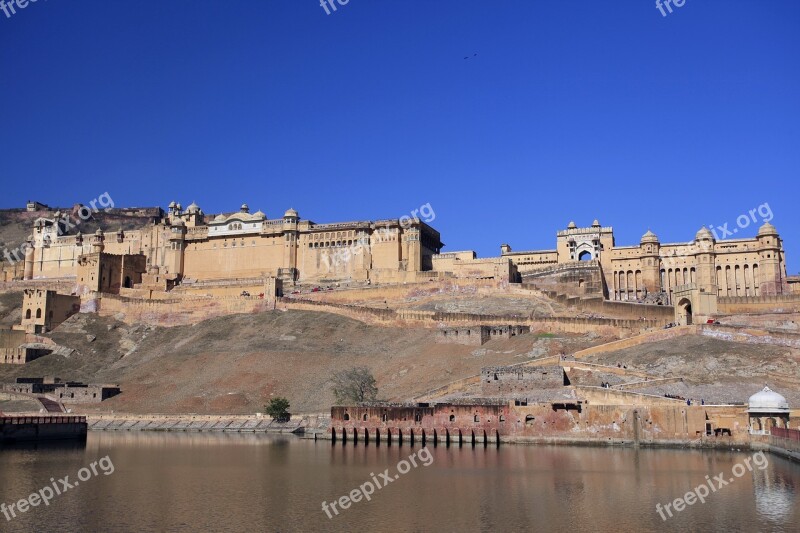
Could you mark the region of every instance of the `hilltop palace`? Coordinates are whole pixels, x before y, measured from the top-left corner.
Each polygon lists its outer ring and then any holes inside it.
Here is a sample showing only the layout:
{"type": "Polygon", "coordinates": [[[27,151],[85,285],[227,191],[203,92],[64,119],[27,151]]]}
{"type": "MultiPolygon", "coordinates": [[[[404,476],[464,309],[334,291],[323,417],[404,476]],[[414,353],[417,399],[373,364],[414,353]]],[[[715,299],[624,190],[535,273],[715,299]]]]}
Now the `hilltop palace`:
{"type": "Polygon", "coordinates": [[[440,233],[419,218],[318,224],[302,218],[291,208],[279,218],[269,219],[261,210],[252,214],[246,204],[238,212],[208,216],[194,202],[185,209],[173,201],[166,212],[157,208],[149,226],[138,230],[88,234],[66,232],[58,216],[37,218],[22,264],[6,266],[0,274],[0,281],[25,280],[74,280],[78,296],[92,292],[151,298],[154,292],[165,292],[180,288],[234,285],[245,280],[272,279],[274,285],[285,287],[300,284],[376,284],[409,283],[451,278],[495,280],[499,283],[522,283],[546,276],[557,276],[557,287],[569,286],[577,294],[596,294],[612,301],[682,305],[713,312],[715,304],[709,297],[755,297],[790,294],[797,280],[787,277],[782,243],[776,229],[768,222],[759,228],[756,238],[716,240],[709,230],[703,227],[689,243],[664,244],[649,230],[635,246],[616,246],[612,227],[601,226],[596,219],[590,227],[580,228],[573,223],[557,233],[555,250],[513,251],[509,245],[502,245],[500,257],[478,259],[473,251],[443,253],[440,233]]]}

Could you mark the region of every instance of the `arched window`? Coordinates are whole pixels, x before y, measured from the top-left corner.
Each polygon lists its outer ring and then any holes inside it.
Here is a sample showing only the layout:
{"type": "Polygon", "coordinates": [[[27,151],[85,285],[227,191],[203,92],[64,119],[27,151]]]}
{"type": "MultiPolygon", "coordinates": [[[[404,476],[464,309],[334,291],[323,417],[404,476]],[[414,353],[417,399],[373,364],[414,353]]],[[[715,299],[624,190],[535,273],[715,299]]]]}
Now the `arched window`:
{"type": "Polygon", "coordinates": [[[30,319],[32,314],[30,309],[29,308],[26,312],[26,316],[25,317],[26,319],[30,319]]]}
{"type": "Polygon", "coordinates": [[[350,415],[347,413],[344,414],[344,419],[345,421],[349,421],[350,419],[350,415]]]}
{"type": "Polygon", "coordinates": [[[455,421],[455,415],[451,414],[449,418],[450,423],[455,421]]]}
{"type": "Polygon", "coordinates": [[[42,312],[41,308],[38,308],[36,312],[36,317],[37,319],[42,317],[42,312]]]}

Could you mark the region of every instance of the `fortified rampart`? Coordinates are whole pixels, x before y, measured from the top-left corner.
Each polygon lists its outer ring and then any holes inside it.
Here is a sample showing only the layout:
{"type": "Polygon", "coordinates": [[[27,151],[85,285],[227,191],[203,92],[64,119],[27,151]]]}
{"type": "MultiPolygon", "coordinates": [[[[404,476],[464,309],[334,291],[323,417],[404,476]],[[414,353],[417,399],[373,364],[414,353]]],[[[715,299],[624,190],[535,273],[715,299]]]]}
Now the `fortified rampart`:
{"type": "Polygon", "coordinates": [[[112,317],[127,323],[136,323],[155,324],[167,327],[193,324],[206,319],[235,314],[251,314],[267,311],[275,308],[274,300],[263,299],[256,296],[246,297],[219,297],[215,298],[201,297],[170,300],[145,300],[128,298],[114,295],[93,295],[94,307],[99,315],[112,317]]]}
{"type": "Polygon", "coordinates": [[[728,314],[767,313],[793,313],[800,312],[800,294],[780,294],[776,295],[749,296],[733,297],[719,297],[717,302],[719,313],[728,314]]]}
{"type": "Polygon", "coordinates": [[[574,333],[580,334],[590,332],[612,335],[626,334],[634,335],[650,329],[663,327],[662,321],[600,318],[566,317],[523,317],[516,315],[494,315],[406,310],[379,309],[349,305],[320,302],[296,298],[280,298],[277,305],[278,309],[300,309],[330,312],[370,323],[389,325],[433,327],[450,324],[503,326],[510,325],[528,326],[531,331],[544,331],[574,333]]]}

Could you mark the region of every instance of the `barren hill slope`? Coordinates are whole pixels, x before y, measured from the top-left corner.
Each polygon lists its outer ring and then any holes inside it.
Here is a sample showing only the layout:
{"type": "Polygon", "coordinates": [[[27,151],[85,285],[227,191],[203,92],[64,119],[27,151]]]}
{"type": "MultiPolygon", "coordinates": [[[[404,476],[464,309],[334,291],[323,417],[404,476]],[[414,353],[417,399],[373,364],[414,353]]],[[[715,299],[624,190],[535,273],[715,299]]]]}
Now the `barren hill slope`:
{"type": "Polygon", "coordinates": [[[59,344],[76,350],[71,356],[49,355],[22,367],[0,366],[0,381],[8,381],[18,376],[52,376],[83,381],[120,383],[125,393],[102,404],[101,409],[129,412],[253,413],[260,410],[272,393],[290,398],[293,412],[326,411],[334,401],[328,381],[335,370],[358,365],[372,368],[383,399],[404,400],[422,392],[480,372],[482,366],[518,363],[535,357],[583,348],[597,343],[593,336],[563,337],[520,336],[507,340],[494,340],[481,347],[436,344],[434,330],[375,327],[333,314],[305,311],[276,311],[252,315],[234,315],[181,327],[130,326],[92,315],[75,315],[49,336],[59,344]]]}
{"type": "Polygon", "coordinates": [[[800,405],[800,350],[772,345],[757,345],[729,342],[705,336],[691,335],[586,357],[582,361],[613,366],[620,365],[663,377],[685,377],[684,383],[638,388],[637,392],[660,395],[669,394],[711,402],[744,402],[766,384],[786,397],[792,407],[800,405]]]}

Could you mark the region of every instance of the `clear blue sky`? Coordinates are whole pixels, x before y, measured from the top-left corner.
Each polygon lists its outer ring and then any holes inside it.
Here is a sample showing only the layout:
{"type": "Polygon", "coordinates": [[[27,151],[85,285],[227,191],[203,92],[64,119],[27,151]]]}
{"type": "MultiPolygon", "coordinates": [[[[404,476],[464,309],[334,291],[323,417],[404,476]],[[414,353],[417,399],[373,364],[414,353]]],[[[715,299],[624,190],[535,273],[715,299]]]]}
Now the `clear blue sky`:
{"type": "MultiPolygon", "coordinates": [[[[737,217],[767,202],[786,244],[790,273],[800,270],[800,1],[689,0],[664,18],[651,0],[580,1],[554,0],[352,0],[328,16],[316,0],[39,0],[8,18],[0,11],[0,207],[19,207],[29,198],[57,205],[85,204],[107,190],[117,205],[166,205],[171,200],[199,203],[206,212],[234,211],[243,201],[275,218],[290,206],[316,222],[400,217],[423,204],[432,204],[446,250],[474,249],[482,256],[497,255],[503,241],[518,250],[555,247],[555,233],[573,219],[582,226],[595,219],[614,227],[618,245],[636,244],[649,227],[665,242],[688,241],[702,225],[736,227],[737,217]]],[[[736,235],[754,236],[756,223],[736,235]]]]}

